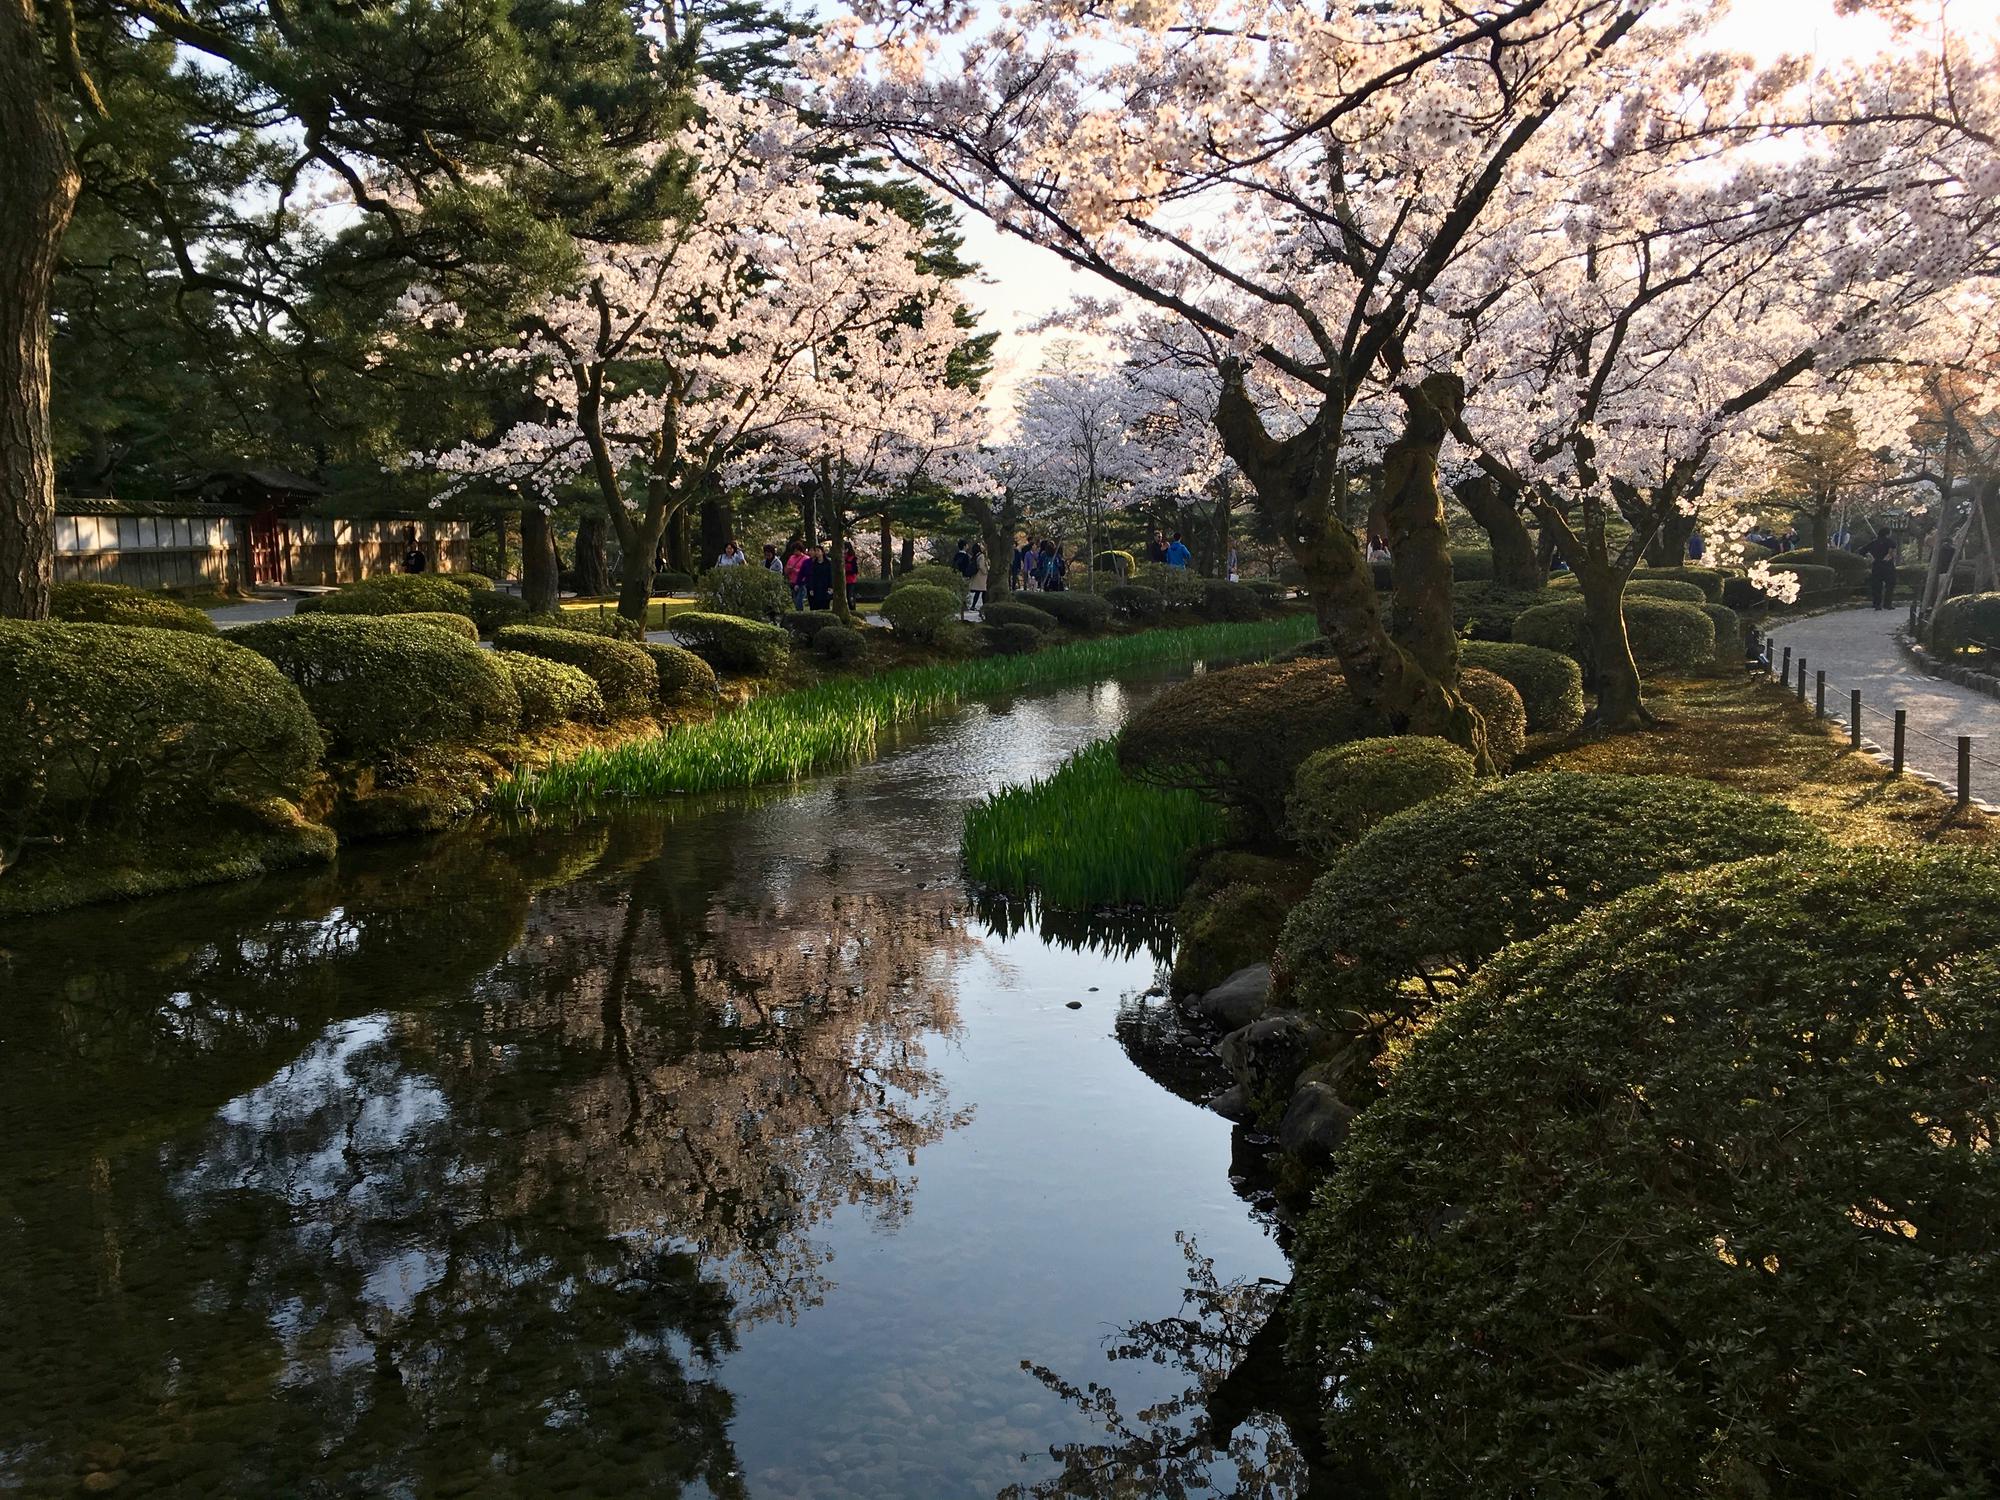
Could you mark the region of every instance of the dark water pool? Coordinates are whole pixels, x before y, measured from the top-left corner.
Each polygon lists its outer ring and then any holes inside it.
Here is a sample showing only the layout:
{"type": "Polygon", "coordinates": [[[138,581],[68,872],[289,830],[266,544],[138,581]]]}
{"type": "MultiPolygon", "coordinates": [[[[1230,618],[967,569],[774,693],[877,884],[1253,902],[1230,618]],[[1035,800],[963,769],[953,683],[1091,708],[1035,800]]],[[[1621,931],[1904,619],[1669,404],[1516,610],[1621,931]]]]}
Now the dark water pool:
{"type": "MultiPolygon", "coordinates": [[[[1061,1382],[1104,1382],[1126,1420],[1188,1385],[1171,1364],[1105,1358],[1124,1325],[1176,1315],[1189,1284],[1188,1235],[1221,1279],[1285,1275],[1268,1228],[1232,1189],[1229,1126],[1151,1080],[1118,1040],[1143,1029],[1158,958],[1140,941],[1078,939],[978,917],[957,871],[964,804],[1109,731],[1158,680],[1068,690],[964,710],[864,768],[783,793],[351,852],[333,869],[0,928],[0,1489],[31,1494],[352,1495],[986,1496],[1057,1473],[1047,1450],[1103,1434],[1061,1382]]],[[[1197,1465],[1187,1493],[1229,1492],[1228,1462],[1197,1465]]]]}

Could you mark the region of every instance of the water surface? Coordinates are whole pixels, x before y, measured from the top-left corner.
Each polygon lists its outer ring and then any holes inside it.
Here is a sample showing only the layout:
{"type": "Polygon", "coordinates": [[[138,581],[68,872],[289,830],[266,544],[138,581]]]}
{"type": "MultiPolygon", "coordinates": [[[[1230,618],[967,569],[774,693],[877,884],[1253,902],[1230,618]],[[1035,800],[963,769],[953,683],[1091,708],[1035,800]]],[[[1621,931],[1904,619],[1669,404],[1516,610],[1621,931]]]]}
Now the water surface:
{"type": "Polygon", "coordinates": [[[875,763],[794,789],[347,852],[334,868],[0,928],[0,1489],[55,1495],[104,1486],[125,1494],[975,1497],[1054,1474],[1048,1448],[1090,1438],[1096,1426],[1021,1363],[1107,1384],[1130,1412],[1187,1384],[1148,1360],[1106,1363],[1106,1340],[1125,1325],[1175,1313],[1188,1280],[1183,1234],[1228,1278],[1285,1274],[1267,1227],[1232,1190],[1229,1126],[1148,1078],[1117,1040],[1140,1029],[1160,956],[1151,945],[981,918],[962,887],[956,844],[965,803],[1113,729],[1157,677],[969,707],[905,739],[875,763]]]}

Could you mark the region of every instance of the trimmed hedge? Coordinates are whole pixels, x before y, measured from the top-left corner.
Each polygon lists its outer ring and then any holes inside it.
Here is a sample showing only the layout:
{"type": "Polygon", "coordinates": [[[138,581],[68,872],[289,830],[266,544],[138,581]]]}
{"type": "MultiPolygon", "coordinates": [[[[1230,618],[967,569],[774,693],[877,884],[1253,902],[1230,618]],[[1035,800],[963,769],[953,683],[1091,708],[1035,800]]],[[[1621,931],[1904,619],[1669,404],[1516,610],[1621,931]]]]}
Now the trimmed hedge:
{"type": "Polygon", "coordinates": [[[106,624],[0,620],[0,825],[11,837],[85,839],[98,832],[147,828],[190,819],[228,803],[301,796],[321,755],[322,737],[297,689],[262,657],[231,642],[193,632],[106,624]]]}
{"type": "Polygon", "coordinates": [[[1251,590],[1266,610],[1273,613],[1281,611],[1288,605],[1290,592],[1283,584],[1271,579],[1246,580],[1242,586],[1251,590]]]}
{"type": "Polygon", "coordinates": [[[521,704],[510,679],[491,654],[432,625],[374,616],[311,614],[247,625],[231,632],[231,639],[271,660],[295,684],[329,739],[332,754],[372,760],[391,759],[425,749],[491,745],[508,739],[521,721],[521,704]]]}
{"type": "Polygon", "coordinates": [[[1512,765],[1525,750],[1528,730],[1525,708],[1521,695],[1503,676],[1474,667],[1464,667],[1459,674],[1458,691],[1468,704],[1479,712],[1485,724],[1487,752],[1502,771],[1512,765]]]}
{"type": "Polygon", "coordinates": [[[1073,591],[1026,593],[1016,596],[1019,602],[1052,618],[1066,629],[1080,633],[1093,633],[1107,628],[1111,620],[1112,606],[1100,595],[1073,591]]]}
{"type": "Polygon", "coordinates": [[[935,643],[945,626],[959,619],[963,606],[963,595],[944,588],[924,583],[896,587],[881,606],[881,614],[898,636],[922,644],[935,643]]]}
{"type": "Polygon", "coordinates": [[[1208,618],[1220,621],[1244,622],[1260,619],[1266,614],[1263,602],[1254,590],[1243,584],[1219,580],[1207,580],[1204,592],[1203,612],[1208,618]]]}
{"type": "Polygon", "coordinates": [[[536,625],[507,627],[496,637],[495,648],[502,652],[517,652],[577,667],[594,681],[609,713],[617,716],[648,711],[658,696],[658,677],[652,658],[638,645],[585,631],[536,625]]]}
{"type": "Polygon", "coordinates": [[[517,595],[491,590],[475,590],[469,594],[469,612],[480,636],[489,638],[507,625],[525,623],[529,618],[529,612],[525,601],[517,595]]]}
{"type": "Polygon", "coordinates": [[[667,628],[692,652],[719,670],[764,675],[781,670],[790,656],[787,634],[778,627],[733,616],[696,612],[686,612],[670,617],[667,628]]]}
{"type": "Polygon", "coordinates": [[[815,655],[834,663],[852,663],[865,655],[867,646],[865,634],[851,627],[836,625],[820,631],[812,637],[811,644],[815,655]]]}
{"type": "Polygon", "coordinates": [[[982,622],[990,626],[1023,625],[1042,633],[1053,631],[1056,627],[1056,620],[1051,613],[1020,602],[999,601],[987,604],[982,612],[982,622]]]}
{"type": "Polygon", "coordinates": [[[652,587],[654,594],[685,594],[692,593],[696,585],[695,580],[690,574],[674,571],[665,571],[655,575],[652,587]]]}
{"type": "Polygon", "coordinates": [[[823,631],[830,628],[845,628],[840,617],[830,611],[792,610],[777,621],[778,626],[787,632],[798,643],[809,644],[823,631]]]}
{"type": "Polygon", "coordinates": [[[1624,596],[1667,599],[1699,605],[1707,603],[1709,595],[1703,589],[1693,584],[1677,580],[1642,577],[1635,574],[1626,584],[1624,596]]]}
{"type": "Polygon", "coordinates": [[[448,580],[445,575],[429,574],[379,574],[340,586],[329,594],[301,598],[295,607],[297,613],[392,615],[415,613],[472,613],[471,591],[448,580]]]}
{"type": "Polygon", "coordinates": [[[703,577],[696,595],[698,607],[703,611],[774,623],[795,612],[791,589],[782,575],[759,566],[742,565],[712,569],[703,577]]]}
{"type": "Polygon", "coordinates": [[[876,577],[857,579],[855,583],[849,587],[848,596],[851,603],[878,603],[885,599],[893,587],[891,581],[876,577]]]}
{"type": "Polygon", "coordinates": [[[1468,752],[1444,740],[1423,736],[1370,737],[1313,753],[1300,767],[1287,804],[1287,831],[1301,850],[1323,861],[1329,860],[1382,819],[1431,798],[1471,784],[1476,779],[1476,763],[1468,752]]]}
{"type": "Polygon", "coordinates": [[[1838,586],[1849,588],[1865,586],[1872,570],[1872,560],[1856,552],[1829,546],[1823,559],[1815,559],[1811,548],[1796,549],[1775,554],[1767,562],[1775,570],[1802,565],[1825,569],[1832,574],[1838,586]]]}
{"type": "Polygon", "coordinates": [[[1634,580],[1671,580],[1691,584],[1700,589],[1709,602],[1720,602],[1725,583],[1730,575],[1718,569],[1689,566],[1658,568],[1641,566],[1632,575],[1634,580]]]}
{"type": "Polygon", "coordinates": [[[1200,609],[1205,602],[1207,581],[1191,568],[1177,568],[1158,563],[1144,563],[1127,582],[1149,588],[1160,595],[1167,610],[1200,609]]]}
{"type": "Polygon", "coordinates": [[[951,592],[958,601],[962,611],[969,592],[969,581],[953,567],[942,563],[924,563],[895,578],[889,586],[886,597],[891,597],[909,587],[926,586],[941,588],[951,592]]]}
{"type": "Polygon", "coordinates": [[[1156,785],[1190,789],[1212,801],[1240,809],[1273,830],[1283,825],[1286,801],[1299,766],[1316,750],[1384,732],[1386,726],[1352,697],[1336,662],[1312,658],[1214,670],[1168,688],[1131,717],[1119,739],[1119,764],[1132,778],[1156,785]]]}
{"type": "Polygon", "coordinates": [[[1742,669],[1746,660],[1745,632],[1741,618],[1735,610],[1719,604],[1706,604],[1703,608],[1714,629],[1715,642],[1712,659],[1718,667],[1742,669]]]}
{"type": "Polygon", "coordinates": [[[1569,734],[1581,726],[1586,712],[1581,669],[1572,658],[1551,650],[1520,643],[1472,641],[1460,647],[1460,664],[1497,674],[1512,684],[1522,699],[1528,733],[1569,734]]]}
{"type": "MultiPolygon", "coordinates": [[[[1833,592],[1840,587],[1838,576],[1832,568],[1797,562],[1778,563],[1774,561],[1768,570],[1773,573],[1789,573],[1797,578],[1802,596],[1833,592]]],[[[1730,602],[1725,594],[1725,603],[1730,602]]]]}
{"type": "Polygon", "coordinates": [[[1011,622],[986,626],[985,637],[989,650],[996,655],[1025,655],[1037,650],[1043,645],[1044,633],[1031,625],[1011,622]]]}
{"type": "Polygon", "coordinates": [[[493,660],[510,679],[521,705],[520,722],[523,728],[537,729],[573,719],[599,721],[606,717],[605,705],[595,682],[585,673],[576,667],[519,652],[495,651],[493,660]]]}
{"type": "Polygon", "coordinates": [[[1816,847],[1822,840],[1788,809],[1706,780],[1553,772],[1518,776],[1435,799],[1380,822],[1331,867],[1286,921],[1277,960],[1295,1001],[1347,1035],[1352,1086],[1365,1092],[1373,1063],[1382,1048],[1437,1003],[1457,992],[1492,954],[1666,874],[1787,850],[1816,847]]]}
{"type": "Polygon", "coordinates": [[[1990,1494],[1999,1457],[2000,1161],[1990,1147],[1999,1072],[2000,868],[1989,855],[1844,851],[1835,857],[1756,860],[1652,885],[1503,956],[1411,1046],[1385,1095],[1359,1117],[1297,1246],[1292,1349],[1323,1393],[1332,1463],[1370,1471],[1359,1491],[1414,1495],[1498,1492],[1575,1496],[1864,1496],[1895,1500],[1990,1494]]]}
{"type": "Polygon", "coordinates": [[[173,630],[195,634],[214,635],[217,629],[212,619],[203,611],[185,603],[128,586],[110,583],[77,581],[58,584],[51,589],[49,619],[60,622],[89,623],[173,630]]]}
{"type": "Polygon", "coordinates": [[[1475,640],[1500,642],[1511,639],[1515,620],[1526,610],[1551,601],[1553,597],[1548,589],[1517,589],[1490,582],[1454,584],[1452,605],[1455,628],[1460,635],[1475,640]]]}
{"type": "Polygon", "coordinates": [[[659,697],[663,702],[674,703],[714,699],[719,691],[716,673],[710,665],[690,650],[670,644],[645,642],[641,647],[653,664],[659,697]]]}
{"type": "Polygon", "coordinates": [[[1489,581],[1494,578],[1495,568],[1491,548],[1454,547],[1448,550],[1454,580],[1471,581],[1489,581]]]}
{"type": "Polygon", "coordinates": [[[645,629],[642,621],[632,619],[609,609],[560,609],[552,615],[532,617],[526,622],[535,627],[557,629],[636,644],[644,640],[645,629]]]}
{"type": "Polygon", "coordinates": [[[434,575],[473,595],[495,592],[498,587],[493,579],[481,573],[469,571],[439,572],[434,575]]]}
{"type": "MultiPolygon", "coordinates": [[[[1634,661],[1641,670],[1692,670],[1708,663],[1714,654],[1714,626],[1701,606],[1679,601],[1628,597],[1623,602],[1623,612],[1634,661]]],[[[1560,652],[1588,669],[1590,662],[1588,623],[1583,599],[1571,598],[1526,609],[1515,621],[1514,638],[1518,643],[1560,652]]]]}
{"type": "Polygon", "coordinates": [[[430,612],[382,616],[378,618],[405,622],[426,628],[442,630],[468,642],[476,644],[479,639],[479,628],[469,616],[443,612],[430,612]]]}
{"type": "MultiPolygon", "coordinates": [[[[1114,586],[1104,591],[1102,596],[1118,617],[1135,624],[1156,624],[1166,613],[1166,601],[1158,590],[1147,585],[1126,583],[1114,586]]],[[[990,619],[991,608],[987,612],[990,619]]]]}
{"type": "Polygon", "coordinates": [[[1953,652],[1975,646],[2000,647],[2000,593],[1959,594],[1947,599],[1936,608],[1928,625],[1931,645],[1942,651],[1953,652]]]}

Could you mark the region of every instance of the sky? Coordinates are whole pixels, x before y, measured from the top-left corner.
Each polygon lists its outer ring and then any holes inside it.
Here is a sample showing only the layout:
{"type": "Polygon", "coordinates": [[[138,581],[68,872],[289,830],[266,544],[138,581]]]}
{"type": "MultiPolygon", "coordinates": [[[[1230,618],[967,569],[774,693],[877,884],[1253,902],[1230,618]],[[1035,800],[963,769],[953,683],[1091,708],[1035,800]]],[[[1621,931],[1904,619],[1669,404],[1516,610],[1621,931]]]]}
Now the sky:
{"type": "MultiPolygon", "coordinates": [[[[1031,378],[1062,331],[1023,331],[1083,297],[1105,297],[1104,285],[1050,253],[1015,236],[1000,234],[984,217],[961,213],[966,256],[982,266],[986,280],[969,298],[982,315],[982,327],[1001,331],[989,393],[997,409],[1010,411],[1021,385],[1031,378]]],[[[1835,0],[1736,0],[1735,8],[1713,34],[1716,45],[1768,59],[1786,52],[1805,52],[1831,63],[1880,50],[1888,31],[1876,17],[1836,15],[1835,0]]],[[[1951,19],[1961,29],[1982,25],[2000,30],[2000,0],[1952,0],[1951,19]]]]}

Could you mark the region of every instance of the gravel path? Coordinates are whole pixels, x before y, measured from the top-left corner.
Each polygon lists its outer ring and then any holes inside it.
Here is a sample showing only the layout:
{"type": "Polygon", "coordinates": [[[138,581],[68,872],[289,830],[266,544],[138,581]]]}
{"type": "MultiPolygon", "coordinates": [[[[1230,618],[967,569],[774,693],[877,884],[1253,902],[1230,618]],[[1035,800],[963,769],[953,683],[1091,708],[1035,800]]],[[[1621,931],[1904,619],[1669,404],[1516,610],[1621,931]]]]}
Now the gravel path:
{"type": "Polygon", "coordinates": [[[1826,671],[1828,714],[1845,723],[1851,689],[1862,692],[1864,736],[1887,749],[1892,742],[1892,712],[1899,707],[1908,711],[1907,765],[1956,789],[1956,737],[1973,735],[1972,795],[1988,803],[2000,802],[2000,700],[1927,676],[1911,663],[1895,639],[1895,631],[1908,617],[1903,608],[1880,611],[1862,607],[1826,613],[1782,626],[1769,634],[1774,664],[1782,665],[1784,648],[1791,647],[1793,679],[1796,683],[1800,655],[1808,662],[1807,694],[1814,693],[1813,673],[1826,671]]]}
{"type": "Polygon", "coordinates": [[[288,592],[257,597],[242,603],[214,607],[206,611],[220,629],[227,630],[242,625],[288,616],[293,613],[300,594],[288,592]]]}

